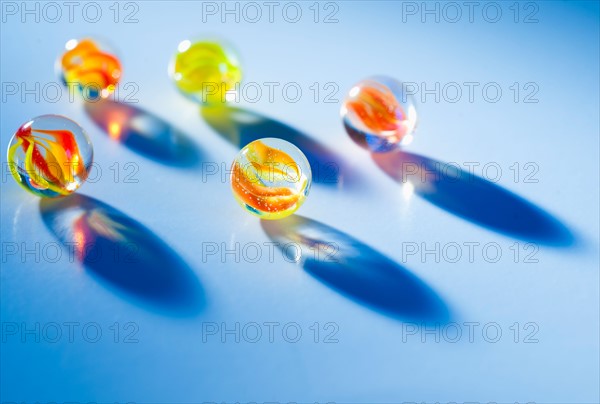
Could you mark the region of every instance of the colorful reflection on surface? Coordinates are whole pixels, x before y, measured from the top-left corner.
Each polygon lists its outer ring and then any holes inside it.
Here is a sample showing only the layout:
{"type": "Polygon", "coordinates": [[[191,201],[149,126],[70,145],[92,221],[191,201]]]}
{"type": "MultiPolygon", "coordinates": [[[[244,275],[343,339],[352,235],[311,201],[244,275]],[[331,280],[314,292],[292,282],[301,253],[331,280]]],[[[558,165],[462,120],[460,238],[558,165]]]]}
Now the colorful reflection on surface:
{"type": "Polygon", "coordinates": [[[202,288],[192,269],[166,244],[149,229],[124,213],[102,202],[86,196],[77,194],[60,200],[43,200],[40,206],[42,218],[48,228],[85,268],[87,272],[100,280],[109,287],[140,304],[149,305],[152,309],[174,315],[194,315],[203,307],[204,301],[202,288]]]}

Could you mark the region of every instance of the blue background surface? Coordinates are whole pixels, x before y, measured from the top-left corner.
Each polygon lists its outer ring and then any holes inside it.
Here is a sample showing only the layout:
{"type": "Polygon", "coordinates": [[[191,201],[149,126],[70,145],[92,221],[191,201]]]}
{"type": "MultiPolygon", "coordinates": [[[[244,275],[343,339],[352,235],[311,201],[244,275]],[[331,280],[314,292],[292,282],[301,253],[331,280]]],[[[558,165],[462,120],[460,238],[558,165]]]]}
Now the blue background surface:
{"type": "Polygon", "coordinates": [[[503,14],[496,24],[481,17],[482,1],[470,23],[465,7],[459,22],[405,14],[407,2],[355,2],[319,3],[319,23],[314,23],[313,2],[299,3],[303,14],[298,23],[285,22],[278,7],[272,21],[253,22],[203,14],[202,2],[120,3],[117,23],[110,2],[100,4],[102,14],[98,23],[85,22],[79,5],[70,23],[66,6],[59,22],[8,13],[7,2],[2,2],[1,52],[2,109],[0,119],[1,148],[5,151],[15,129],[33,116],[50,113],[64,114],[84,127],[94,142],[95,160],[102,171],[97,181],[83,185],[76,197],[51,204],[25,193],[11,178],[2,152],[1,401],[196,402],[210,401],[381,402],[424,401],[599,402],[599,135],[599,8],[597,2],[561,2],[517,3],[520,13],[516,24],[511,2],[499,3],[503,14]],[[246,139],[265,135],[284,137],[299,145],[319,167],[334,162],[340,169],[333,184],[322,173],[297,216],[284,222],[264,223],[240,209],[221,175],[240,148],[227,137],[246,139]],[[339,117],[340,101],[355,82],[376,73],[420,84],[477,82],[473,103],[466,96],[417,99],[420,122],[413,143],[400,152],[374,158],[354,144],[345,133],[339,117]],[[303,92],[299,102],[289,102],[276,90],[275,99],[241,100],[229,116],[204,114],[176,91],[167,74],[167,65],[180,40],[206,33],[225,38],[240,51],[246,83],[298,83],[303,92]],[[119,52],[124,68],[123,82],[134,86],[121,92],[117,112],[140,115],[141,128],[122,143],[111,139],[101,127],[108,115],[67,96],[24,94],[23,89],[60,83],[52,66],[67,40],[88,35],[103,37],[119,52]],[[103,213],[96,231],[110,225],[139,250],[136,262],[109,258],[106,252],[123,245],[101,237],[95,247],[104,254],[99,260],[79,262],[62,243],[74,241],[73,223],[78,210],[103,213]],[[276,249],[271,260],[264,242],[296,242],[327,254],[327,242],[338,246],[335,263],[305,254],[298,265],[276,249]],[[452,162],[464,169],[458,181],[426,178],[411,185],[402,182],[403,163],[440,171],[440,162],[452,162]],[[462,258],[453,264],[450,251],[438,258],[421,250],[461,245],[462,258]],[[485,101],[480,88],[492,81],[503,90],[498,102],[485,101]],[[80,330],[91,323],[103,331],[98,343],[88,342],[80,330]],[[283,337],[282,326],[294,323],[303,331],[295,344],[283,337]],[[206,255],[208,246],[240,247],[239,255],[206,255]],[[503,333],[495,344],[482,336],[483,326],[494,323],[503,333]],[[240,252],[257,242],[263,255],[254,264],[240,252]],[[490,242],[503,254],[496,263],[480,249],[490,242]],[[536,103],[524,103],[527,82],[537,86],[536,103]],[[220,332],[237,324],[249,334],[238,337],[220,332]],[[263,336],[254,344],[250,323],[259,323],[263,336]],[[71,343],[64,324],[79,323],[71,343]],[[464,243],[480,243],[471,261],[464,243]],[[337,23],[323,23],[324,14],[336,10],[337,23]],[[279,323],[271,343],[265,323],[279,323]],[[465,323],[479,323],[471,343],[465,323]],[[494,168],[481,172],[488,162],[503,170],[495,183],[494,168]],[[316,82],[322,88],[316,103],[310,86],[316,82]],[[517,103],[510,88],[516,81],[521,88],[517,103]],[[477,163],[474,177],[466,174],[466,163],[477,163]],[[135,23],[121,21],[137,7],[135,23]],[[63,331],[54,343],[54,323],[63,331]],[[534,10],[536,22],[522,22],[534,10]],[[452,343],[456,326],[464,333],[452,343]],[[321,330],[315,343],[314,322],[321,330]],[[334,102],[323,102],[329,90],[334,102]],[[115,343],[114,322],[120,330],[115,343]],[[406,254],[416,245],[420,253],[406,254]],[[520,331],[515,342],[514,322],[520,331]]]}

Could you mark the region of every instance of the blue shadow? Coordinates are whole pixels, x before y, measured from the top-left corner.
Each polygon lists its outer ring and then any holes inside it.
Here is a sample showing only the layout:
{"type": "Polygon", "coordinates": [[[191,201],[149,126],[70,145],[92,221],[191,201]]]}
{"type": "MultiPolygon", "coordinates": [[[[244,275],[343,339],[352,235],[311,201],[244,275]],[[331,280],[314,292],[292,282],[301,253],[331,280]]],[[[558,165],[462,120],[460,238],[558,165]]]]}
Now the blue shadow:
{"type": "Polygon", "coordinates": [[[132,105],[107,99],[94,102],[89,102],[84,105],[87,113],[97,126],[101,128],[110,138],[123,144],[132,150],[148,158],[168,165],[182,167],[191,167],[196,166],[202,161],[202,154],[196,145],[183,133],[156,115],[132,105]]]}
{"type": "Polygon", "coordinates": [[[261,220],[261,225],[266,233],[290,260],[294,259],[311,275],[325,284],[357,302],[383,314],[402,320],[432,322],[449,322],[450,315],[448,307],[434,291],[416,276],[389,258],[347,234],[319,222],[299,216],[294,215],[277,221],[261,220]],[[291,242],[298,250],[289,247],[291,242]]]}
{"type": "Polygon", "coordinates": [[[208,125],[233,145],[240,149],[252,141],[262,138],[271,137],[285,140],[297,146],[306,156],[311,168],[313,182],[327,186],[338,187],[350,187],[360,181],[360,175],[349,167],[338,154],[314,140],[309,136],[283,123],[257,113],[234,107],[222,106],[201,108],[201,115],[208,125]]]}
{"type": "Polygon", "coordinates": [[[414,188],[414,192],[439,207],[453,214],[486,228],[527,241],[553,246],[571,246],[574,242],[574,236],[565,225],[548,213],[530,202],[496,184],[449,164],[415,154],[396,150],[390,153],[372,154],[373,159],[384,172],[397,182],[403,184],[410,183],[414,188]]]}
{"type": "Polygon", "coordinates": [[[104,283],[130,297],[139,304],[164,314],[179,316],[192,316],[200,312],[204,304],[204,293],[199,281],[187,264],[167,245],[150,230],[140,223],[108,205],[97,200],[80,194],[75,194],[65,198],[56,200],[43,199],[40,203],[40,210],[43,221],[47,227],[88,271],[104,283]]]}

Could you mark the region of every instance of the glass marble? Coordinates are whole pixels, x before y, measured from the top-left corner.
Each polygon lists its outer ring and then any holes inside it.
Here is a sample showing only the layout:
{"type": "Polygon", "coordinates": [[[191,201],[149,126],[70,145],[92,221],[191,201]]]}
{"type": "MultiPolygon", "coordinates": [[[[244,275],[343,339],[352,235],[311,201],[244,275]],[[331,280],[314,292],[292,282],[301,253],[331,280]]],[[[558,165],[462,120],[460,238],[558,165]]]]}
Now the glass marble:
{"type": "Polygon", "coordinates": [[[14,178],[23,188],[37,196],[53,198],[69,195],[81,186],[86,180],[93,161],[93,148],[90,139],[81,127],[73,121],[63,116],[57,115],[41,115],[23,124],[12,137],[8,149],[8,158],[9,168],[14,178]]]}
{"type": "Polygon", "coordinates": [[[178,45],[177,52],[170,63],[169,73],[180,92],[196,102],[206,105],[216,105],[223,104],[235,96],[235,92],[242,78],[242,73],[239,61],[235,51],[227,44],[221,41],[213,40],[199,40],[195,41],[185,40],[178,45]]]}
{"type": "Polygon", "coordinates": [[[312,176],[309,163],[302,151],[292,144],[284,140],[276,138],[262,138],[254,141],[245,146],[234,159],[231,170],[231,184],[234,197],[242,207],[251,213],[263,219],[280,219],[294,213],[303,203],[307,197],[311,184],[312,176]]]}
{"type": "Polygon", "coordinates": [[[414,100],[411,95],[407,92],[404,84],[392,78],[383,76],[375,76],[361,81],[352,87],[342,105],[340,113],[346,130],[350,137],[359,145],[374,152],[386,152],[411,142],[417,123],[417,114],[414,100]]]}
{"type": "Polygon", "coordinates": [[[66,51],[61,57],[59,61],[59,65],[63,81],[71,88],[77,88],[82,94],[85,100],[95,100],[99,98],[107,98],[110,94],[114,92],[122,74],[122,70],[121,63],[115,54],[104,44],[97,40],[89,38],[79,40],[72,39],[68,41],[65,46],[66,51]]]}

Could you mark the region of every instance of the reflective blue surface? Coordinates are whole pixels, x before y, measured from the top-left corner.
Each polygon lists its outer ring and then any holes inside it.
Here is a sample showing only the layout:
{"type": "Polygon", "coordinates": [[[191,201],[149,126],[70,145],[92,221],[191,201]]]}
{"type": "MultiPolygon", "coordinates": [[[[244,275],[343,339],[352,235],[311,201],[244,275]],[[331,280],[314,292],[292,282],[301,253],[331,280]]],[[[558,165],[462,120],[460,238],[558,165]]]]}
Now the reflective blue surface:
{"type": "Polygon", "coordinates": [[[511,2],[501,2],[501,18],[493,23],[494,9],[482,18],[485,2],[453,23],[454,11],[437,2],[440,16],[422,15],[421,2],[319,2],[317,24],[313,3],[299,3],[303,14],[296,24],[283,19],[281,2],[270,23],[266,7],[259,22],[251,22],[253,10],[239,2],[240,18],[213,12],[222,3],[156,2],[120,3],[118,19],[110,3],[100,3],[101,19],[95,23],[84,20],[80,5],[70,23],[66,7],[59,22],[49,22],[54,13],[21,16],[21,3],[2,3],[0,140],[4,151],[17,126],[31,117],[52,112],[67,116],[84,127],[93,141],[96,166],[76,196],[58,201],[41,201],[23,191],[11,178],[2,152],[1,215],[2,263],[0,292],[2,325],[0,402],[175,402],[406,402],[599,402],[599,338],[599,14],[597,2],[519,2],[517,16],[511,2]],[[227,177],[232,160],[244,143],[259,137],[280,137],[298,145],[309,158],[315,176],[310,196],[295,217],[266,224],[237,207],[227,177]],[[340,102],[354,82],[375,74],[385,74],[413,84],[420,122],[413,142],[401,151],[374,156],[352,143],[339,118],[340,102]],[[245,78],[240,100],[224,110],[202,110],[177,92],[166,73],[169,61],[181,40],[205,34],[224,37],[239,50],[245,78]],[[87,105],[69,96],[52,67],[67,40],[85,36],[106,38],[121,56],[124,71],[117,100],[87,105]],[[277,83],[270,98],[268,83],[277,83]]]}

